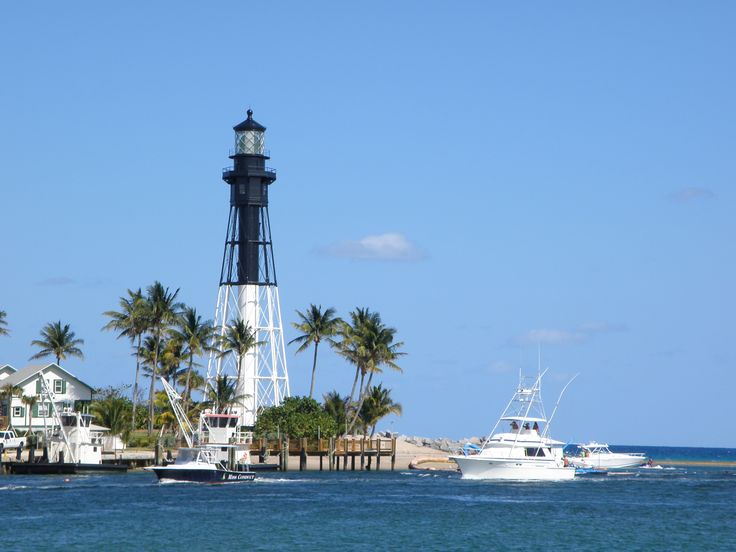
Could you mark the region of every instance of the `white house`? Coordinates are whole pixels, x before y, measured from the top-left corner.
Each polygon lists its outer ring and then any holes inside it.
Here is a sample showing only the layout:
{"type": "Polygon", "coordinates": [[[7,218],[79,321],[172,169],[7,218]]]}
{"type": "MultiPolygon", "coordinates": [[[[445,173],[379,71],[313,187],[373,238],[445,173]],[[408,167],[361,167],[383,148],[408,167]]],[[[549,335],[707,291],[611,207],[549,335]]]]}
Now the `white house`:
{"type": "MultiPolygon", "coordinates": [[[[29,426],[34,430],[40,430],[52,423],[51,419],[52,413],[48,399],[41,397],[41,382],[38,377],[42,374],[46,381],[49,389],[54,392],[57,409],[67,406],[80,408],[83,404],[91,401],[93,391],[92,387],[83,382],[67,371],[54,363],[43,365],[29,365],[4,377],[0,376],[0,389],[9,386],[15,386],[21,388],[20,396],[13,396],[9,404],[4,401],[2,414],[7,417],[9,426],[19,431],[26,431],[29,426]],[[28,397],[36,397],[36,402],[29,409],[28,397]]],[[[6,368],[13,368],[6,365],[0,369],[0,374],[6,368]]]]}

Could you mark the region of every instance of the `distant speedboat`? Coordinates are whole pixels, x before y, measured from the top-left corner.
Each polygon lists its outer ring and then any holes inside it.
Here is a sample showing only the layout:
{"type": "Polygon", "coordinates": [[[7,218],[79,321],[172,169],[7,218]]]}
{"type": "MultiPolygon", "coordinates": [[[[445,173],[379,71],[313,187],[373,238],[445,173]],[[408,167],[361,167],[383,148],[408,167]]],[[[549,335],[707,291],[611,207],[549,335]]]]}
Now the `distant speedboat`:
{"type": "Polygon", "coordinates": [[[541,397],[541,383],[542,373],[528,386],[521,377],[518,388],[492,431],[477,453],[466,450],[464,454],[450,457],[458,466],[464,479],[545,481],[570,480],[575,477],[575,468],[567,465],[562,452],[565,443],[548,438],[549,423],[546,417],[541,397]],[[504,430],[497,432],[500,426],[506,426],[504,430]]]}
{"type": "Polygon", "coordinates": [[[228,470],[217,458],[217,449],[210,447],[196,447],[192,448],[180,448],[175,463],[163,466],[146,467],[146,470],[153,471],[161,482],[194,482],[209,483],[253,481],[257,475],[253,472],[248,470],[246,465],[242,465],[243,469],[228,470]]]}
{"type": "Polygon", "coordinates": [[[647,463],[648,459],[644,453],[634,453],[612,452],[607,444],[594,442],[578,445],[580,451],[579,455],[566,457],[570,465],[581,468],[594,468],[617,469],[627,468],[639,466],[647,463]]]}

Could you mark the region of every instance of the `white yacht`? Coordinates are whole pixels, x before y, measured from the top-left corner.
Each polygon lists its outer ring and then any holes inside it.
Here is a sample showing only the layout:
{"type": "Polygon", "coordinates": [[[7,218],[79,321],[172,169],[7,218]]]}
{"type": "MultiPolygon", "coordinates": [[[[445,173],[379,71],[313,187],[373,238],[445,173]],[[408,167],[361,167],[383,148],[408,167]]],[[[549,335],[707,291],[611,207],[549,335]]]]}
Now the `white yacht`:
{"type": "Polygon", "coordinates": [[[644,453],[618,452],[612,452],[607,444],[594,442],[578,445],[579,455],[571,456],[566,457],[570,465],[580,468],[592,468],[615,469],[627,468],[639,466],[647,463],[648,459],[644,453]]]}
{"type": "Polygon", "coordinates": [[[542,373],[529,386],[521,376],[519,386],[494,428],[477,453],[471,453],[449,457],[457,463],[464,479],[517,480],[533,481],[538,480],[572,480],[575,476],[575,468],[567,465],[562,452],[565,443],[551,439],[548,435],[549,423],[546,417],[541,397],[541,385],[542,373]]]}

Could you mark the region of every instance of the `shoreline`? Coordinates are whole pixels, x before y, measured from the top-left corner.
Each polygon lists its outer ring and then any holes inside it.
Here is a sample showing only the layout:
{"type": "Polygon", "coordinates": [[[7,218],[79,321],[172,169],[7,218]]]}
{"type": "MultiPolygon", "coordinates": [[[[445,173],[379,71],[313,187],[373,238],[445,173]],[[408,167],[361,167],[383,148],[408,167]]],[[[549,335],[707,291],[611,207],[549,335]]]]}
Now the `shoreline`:
{"type": "MultiPolygon", "coordinates": [[[[417,438],[398,436],[396,442],[395,471],[404,471],[412,469],[434,471],[457,471],[457,465],[447,457],[453,453],[425,444],[417,444],[417,438]]],[[[695,459],[660,458],[652,457],[655,466],[672,467],[736,468],[736,461],[695,459]]],[[[138,471],[139,467],[135,467],[136,461],[140,462],[138,466],[151,464],[154,457],[154,451],[145,449],[130,449],[116,454],[104,454],[104,458],[108,461],[115,459],[132,463],[131,471],[138,471]]],[[[306,471],[319,471],[319,456],[307,456],[306,471]]],[[[299,456],[289,456],[288,471],[299,471],[299,456]]],[[[380,471],[390,471],[390,462],[385,458],[381,461],[380,471]]],[[[3,460],[7,462],[12,460],[8,451],[4,451],[3,460]]],[[[329,471],[328,464],[323,457],[323,471],[329,471]]],[[[340,471],[353,471],[350,466],[345,470],[341,467],[340,471]]],[[[371,471],[376,471],[374,459],[371,471]]],[[[360,470],[356,461],[356,471],[360,470]]],[[[176,455],[176,450],[171,451],[176,455]]]]}

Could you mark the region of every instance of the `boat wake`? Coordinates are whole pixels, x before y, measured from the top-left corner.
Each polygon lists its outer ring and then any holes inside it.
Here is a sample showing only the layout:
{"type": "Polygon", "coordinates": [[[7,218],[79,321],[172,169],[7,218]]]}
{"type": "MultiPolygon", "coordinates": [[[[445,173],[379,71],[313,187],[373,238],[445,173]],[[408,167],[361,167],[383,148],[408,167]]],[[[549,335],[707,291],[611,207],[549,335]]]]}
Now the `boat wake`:
{"type": "Polygon", "coordinates": [[[21,490],[30,488],[29,486],[23,485],[8,485],[4,486],[0,486],[0,491],[6,491],[21,490]]]}
{"type": "Polygon", "coordinates": [[[277,478],[259,477],[254,480],[255,483],[267,484],[278,483],[304,483],[313,482],[316,480],[306,479],[277,478]]]}

